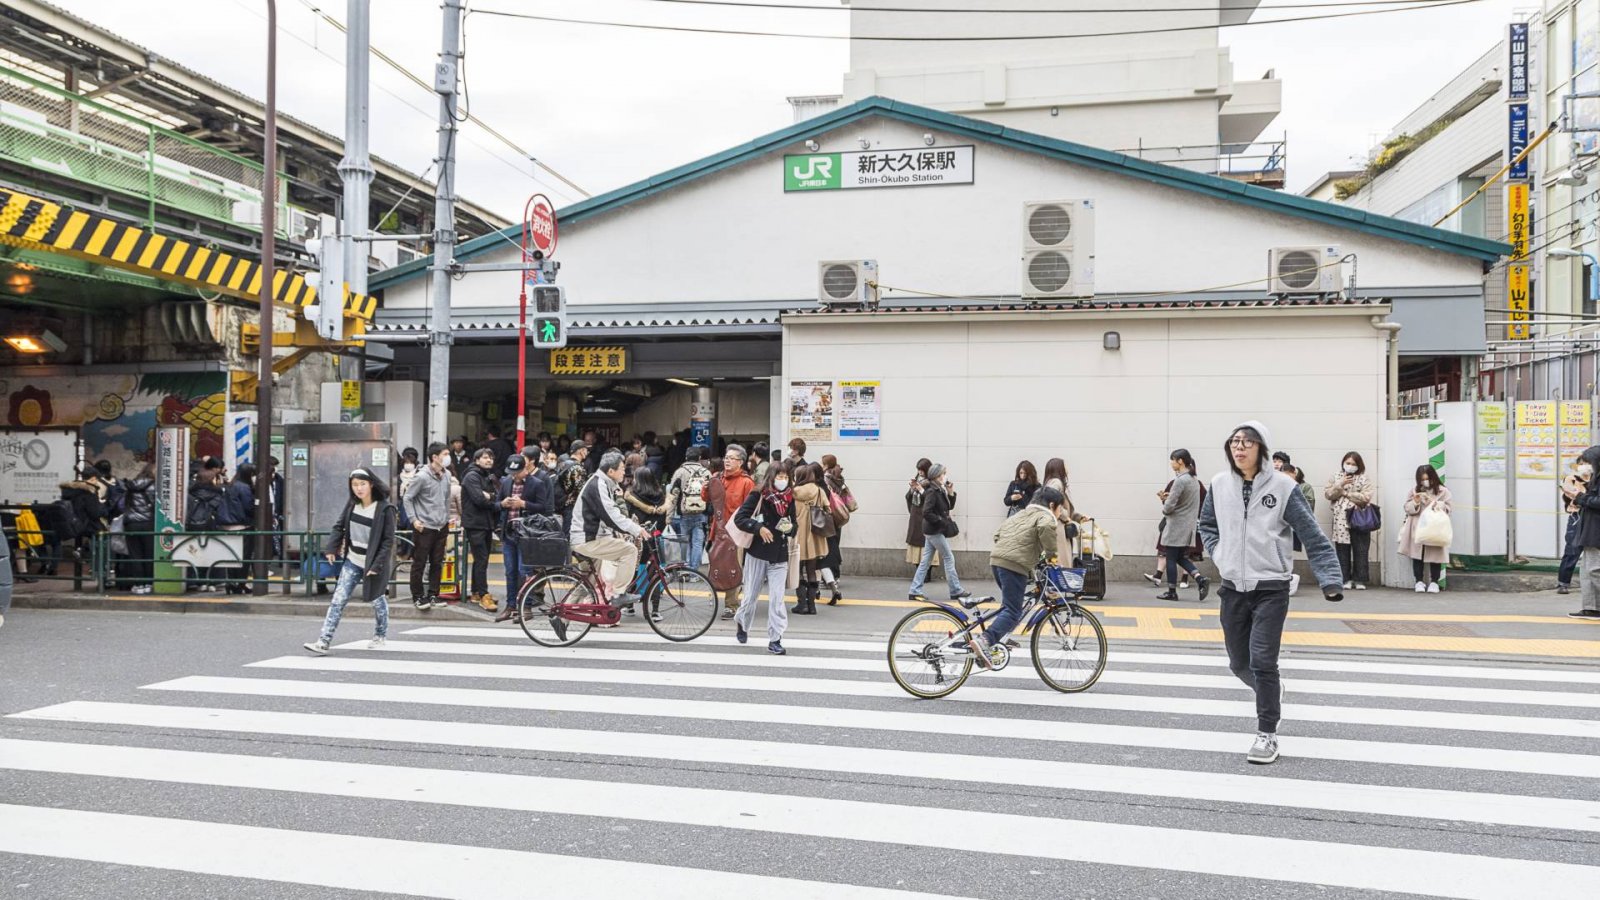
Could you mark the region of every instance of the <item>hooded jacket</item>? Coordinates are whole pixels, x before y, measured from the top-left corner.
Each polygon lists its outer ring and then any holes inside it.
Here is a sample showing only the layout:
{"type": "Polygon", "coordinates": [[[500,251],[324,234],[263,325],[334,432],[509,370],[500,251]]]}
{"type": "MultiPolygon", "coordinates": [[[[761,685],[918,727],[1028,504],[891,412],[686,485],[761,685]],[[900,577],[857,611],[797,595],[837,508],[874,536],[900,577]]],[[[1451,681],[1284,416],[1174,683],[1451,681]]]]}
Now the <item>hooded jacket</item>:
{"type": "Polygon", "coordinates": [[[1263,464],[1249,485],[1231,463],[1229,469],[1215,476],[1201,508],[1198,531],[1227,588],[1245,593],[1261,589],[1287,589],[1293,570],[1292,538],[1297,535],[1305,547],[1316,582],[1326,591],[1339,589],[1342,575],[1332,543],[1321,530],[1294,479],[1270,467],[1269,431],[1258,422],[1248,421],[1233,429],[1250,427],[1263,437],[1259,451],[1263,464]]]}
{"type": "MultiPolygon", "coordinates": [[[[1600,477],[1592,477],[1585,493],[1576,498],[1580,511],[1579,525],[1575,540],[1576,546],[1600,548],[1600,477]]],[[[1600,444],[1589,448],[1579,455],[1580,462],[1588,462],[1600,472],[1600,444]]]]}

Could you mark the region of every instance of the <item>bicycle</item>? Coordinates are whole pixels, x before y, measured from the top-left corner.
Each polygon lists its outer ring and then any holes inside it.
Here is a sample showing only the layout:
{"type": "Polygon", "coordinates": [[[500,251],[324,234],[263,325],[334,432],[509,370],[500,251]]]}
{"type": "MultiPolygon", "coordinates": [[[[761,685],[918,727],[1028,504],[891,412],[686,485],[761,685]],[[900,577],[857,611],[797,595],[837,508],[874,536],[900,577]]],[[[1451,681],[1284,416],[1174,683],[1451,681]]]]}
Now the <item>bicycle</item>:
{"type": "MultiPolygon", "coordinates": [[[[1047,686],[1064,693],[1083,692],[1093,685],[1104,671],[1108,649],[1104,629],[1095,615],[1077,602],[1084,586],[1084,571],[1040,563],[1035,568],[1025,592],[1021,622],[1031,631],[1030,648],[1034,669],[1047,686]]],[[[979,604],[995,600],[991,597],[969,599],[950,604],[928,601],[933,608],[915,610],[904,617],[891,632],[887,654],[891,674],[899,686],[919,699],[937,699],[953,693],[969,678],[975,662],[970,638],[985,628],[1000,612],[977,613],[979,604]]],[[[1003,641],[988,648],[990,667],[994,672],[1008,667],[1012,650],[1003,641]]]]}
{"type": "MultiPolygon", "coordinates": [[[[598,575],[596,561],[580,555],[580,562],[546,570],[524,582],[517,594],[517,620],[531,641],[544,647],[567,647],[579,642],[595,624],[618,625],[623,609],[608,603],[606,580],[598,575]]],[[[635,577],[647,621],[656,633],[670,642],[688,642],[704,634],[716,621],[722,602],[706,576],[684,564],[661,565],[659,548],[660,536],[656,532],[645,539],[641,573],[635,577]]]]}

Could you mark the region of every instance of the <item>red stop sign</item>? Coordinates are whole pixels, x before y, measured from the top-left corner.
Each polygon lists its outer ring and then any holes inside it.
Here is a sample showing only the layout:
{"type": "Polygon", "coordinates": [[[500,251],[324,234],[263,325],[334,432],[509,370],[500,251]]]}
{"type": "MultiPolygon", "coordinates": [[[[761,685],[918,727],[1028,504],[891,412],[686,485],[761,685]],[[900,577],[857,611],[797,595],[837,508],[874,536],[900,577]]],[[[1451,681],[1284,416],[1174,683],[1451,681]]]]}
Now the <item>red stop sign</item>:
{"type": "Polygon", "coordinates": [[[531,248],[540,252],[547,258],[553,257],[556,248],[558,232],[556,216],[552,204],[543,194],[534,196],[530,204],[527,224],[531,248]]]}

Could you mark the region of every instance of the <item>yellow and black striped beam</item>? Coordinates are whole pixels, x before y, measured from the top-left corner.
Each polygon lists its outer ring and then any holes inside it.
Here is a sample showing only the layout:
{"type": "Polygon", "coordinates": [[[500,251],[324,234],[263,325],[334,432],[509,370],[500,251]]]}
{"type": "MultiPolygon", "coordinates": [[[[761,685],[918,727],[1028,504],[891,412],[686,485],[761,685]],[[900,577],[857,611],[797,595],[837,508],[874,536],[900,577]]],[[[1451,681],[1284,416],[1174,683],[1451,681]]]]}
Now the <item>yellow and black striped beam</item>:
{"type": "MultiPolygon", "coordinates": [[[[101,214],[70,209],[50,201],[0,188],[0,243],[70,256],[104,266],[125,270],[247,300],[258,300],[262,277],[260,261],[207,249],[192,242],[168,237],[128,225],[101,214]]],[[[302,276],[278,269],[274,278],[274,300],[296,308],[317,303],[316,288],[302,276]]],[[[354,294],[346,286],[343,305],[344,317],[372,321],[378,301],[372,296],[354,294]]]]}

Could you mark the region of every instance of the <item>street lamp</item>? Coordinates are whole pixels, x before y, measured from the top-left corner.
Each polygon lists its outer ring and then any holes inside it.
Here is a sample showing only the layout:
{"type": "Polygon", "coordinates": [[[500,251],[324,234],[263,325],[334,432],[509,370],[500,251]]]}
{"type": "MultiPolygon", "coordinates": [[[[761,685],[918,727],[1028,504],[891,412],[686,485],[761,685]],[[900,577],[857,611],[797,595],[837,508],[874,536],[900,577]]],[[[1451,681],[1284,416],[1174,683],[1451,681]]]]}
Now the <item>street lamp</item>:
{"type": "Polygon", "coordinates": [[[1600,260],[1590,253],[1573,248],[1554,248],[1547,251],[1547,258],[1581,258],[1589,264],[1590,271],[1588,297],[1592,300],[1600,300],[1600,260]]]}

